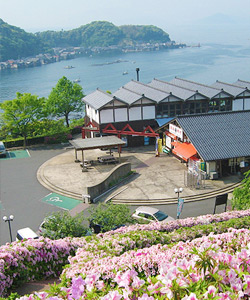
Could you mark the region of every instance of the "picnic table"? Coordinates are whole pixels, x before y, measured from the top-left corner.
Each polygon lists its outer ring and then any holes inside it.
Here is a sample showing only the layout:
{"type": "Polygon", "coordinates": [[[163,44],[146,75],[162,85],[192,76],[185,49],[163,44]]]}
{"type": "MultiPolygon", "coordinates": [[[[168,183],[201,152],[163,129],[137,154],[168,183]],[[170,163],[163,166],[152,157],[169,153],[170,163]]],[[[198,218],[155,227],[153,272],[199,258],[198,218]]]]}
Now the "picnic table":
{"type": "Polygon", "coordinates": [[[96,159],[101,163],[116,163],[117,161],[113,155],[104,155],[106,156],[101,156],[96,159]]]}

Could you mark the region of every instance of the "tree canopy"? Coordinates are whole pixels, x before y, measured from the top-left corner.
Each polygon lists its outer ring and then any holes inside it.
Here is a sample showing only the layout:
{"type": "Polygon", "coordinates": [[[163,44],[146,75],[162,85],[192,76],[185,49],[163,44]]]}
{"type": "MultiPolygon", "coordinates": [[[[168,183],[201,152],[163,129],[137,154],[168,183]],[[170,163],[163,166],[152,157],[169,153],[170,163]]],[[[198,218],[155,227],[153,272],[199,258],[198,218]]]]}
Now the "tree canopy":
{"type": "Polygon", "coordinates": [[[67,127],[69,127],[69,114],[72,112],[81,112],[85,104],[81,100],[83,96],[82,87],[78,84],[72,82],[64,76],[58,81],[57,86],[52,89],[47,101],[46,105],[48,112],[54,116],[60,117],[64,117],[67,127]]]}
{"type": "Polygon", "coordinates": [[[109,203],[107,204],[101,203],[96,206],[92,206],[89,211],[90,215],[88,219],[92,228],[94,228],[97,226],[100,231],[103,232],[109,231],[125,225],[135,223],[135,220],[131,217],[131,213],[127,205],[121,204],[113,205],[115,204],[109,203]]]}
{"type": "Polygon", "coordinates": [[[41,233],[42,236],[47,237],[51,239],[58,239],[68,237],[81,237],[86,235],[89,229],[85,226],[83,224],[83,216],[79,215],[73,217],[67,212],[56,212],[51,215],[45,218],[45,219],[41,227],[42,232],[41,233]]]}
{"type": "Polygon", "coordinates": [[[4,101],[3,103],[0,103],[0,108],[4,111],[1,114],[1,124],[9,131],[14,135],[18,135],[24,138],[24,147],[26,147],[26,141],[28,136],[33,134],[34,127],[33,127],[35,123],[40,121],[46,116],[44,108],[45,104],[45,98],[38,98],[38,96],[27,93],[22,94],[17,92],[15,99],[11,100],[4,101]]]}
{"type": "Polygon", "coordinates": [[[234,189],[233,194],[233,198],[231,201],[233,210],[245,210],[250,208],[250,169],[249,171],[245,173],[245,177],[243,181],[243,185],[239,187],[234,189]]]}

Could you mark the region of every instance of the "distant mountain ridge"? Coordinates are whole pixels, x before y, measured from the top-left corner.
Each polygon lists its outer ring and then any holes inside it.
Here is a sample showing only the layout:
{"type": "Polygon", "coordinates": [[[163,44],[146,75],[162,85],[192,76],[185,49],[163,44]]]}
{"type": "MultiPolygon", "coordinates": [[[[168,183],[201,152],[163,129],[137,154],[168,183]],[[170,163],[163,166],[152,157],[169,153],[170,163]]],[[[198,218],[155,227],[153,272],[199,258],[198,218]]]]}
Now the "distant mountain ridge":
{"type": "Polygon", "coordinates": [[[0,37],[1,41],[0,46],[0,61],[5,61],[9,59],[16,59],[43,53],[57,47],[84,47],[88,48],[93,47],[105,47],[115,45],[123,46],[134,45],[140,43],[164,43],[171,42],[168,33],[157,27],[152,25],[128,25],[118,26],[106,21],[95,21],[72,30],[64,31],[47,31],[35,33],[36,34],[29,33],[18,27],[10,25],[1,19],[0,20],[0,37]]]}

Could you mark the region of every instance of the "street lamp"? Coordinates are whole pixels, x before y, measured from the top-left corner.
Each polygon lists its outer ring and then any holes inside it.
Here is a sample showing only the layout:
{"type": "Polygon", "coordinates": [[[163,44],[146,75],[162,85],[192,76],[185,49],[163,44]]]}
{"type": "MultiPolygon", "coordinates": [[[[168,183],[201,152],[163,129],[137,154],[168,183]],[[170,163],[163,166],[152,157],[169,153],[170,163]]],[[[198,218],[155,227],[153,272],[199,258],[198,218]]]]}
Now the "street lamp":
{"type": "Polygon", "coordinates": [[[179,219],[181,213],[183,208],[184,202],[184,200],[179,197],[180,193],[181,193],[183,192],[183,188],[175,188],[174,191],[178,196],[178,200],[177,211],[177,219],[179,219]]]}
{"type": "Polygon", "coordinates": [[[11,242],[13,242],[12,237],[11,227],[10,222],[13,221],[14,217],[13,215],[10,215],[9,218],[6,216],[3,217],[3,220],[6,222],[8,222],[9,228],[10,238],[11,242]]]}
{"type": "Polygon", "coordinates": [[[174,192],[178,194],[178,200],[179,198],[179,194],[182,193],[183,189],[184,188],[178,188],[180,189],[176,188],[175,187],[174,192]]]}

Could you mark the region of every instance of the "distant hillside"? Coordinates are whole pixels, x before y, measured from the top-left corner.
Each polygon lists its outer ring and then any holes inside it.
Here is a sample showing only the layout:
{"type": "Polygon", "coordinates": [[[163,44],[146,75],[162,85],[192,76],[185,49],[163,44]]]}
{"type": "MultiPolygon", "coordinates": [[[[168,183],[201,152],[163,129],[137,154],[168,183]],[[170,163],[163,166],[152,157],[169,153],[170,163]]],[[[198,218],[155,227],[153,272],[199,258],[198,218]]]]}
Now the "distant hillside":
{"type": "Polygon", "coordinates": [[[28,33],[18,27],[13,26],[6,23],[1,19],[0,20],[0,61],[5,61],[9,59],[14,59],[31,56],[37,54],[38,54],[44,50],[44,45],[40,38],[35,35],[31,33],[28,33]]]}
{"type": "Polygon", "coordinates": [[[114,45],[122,45],[133,44],[141,42],[147,43],[166,42],[170,41],[169,35],[160,29],[155,26],[137,25],[126,25],[118,27],[113,24],[109,22],[103,21],[96,21],[91,23],[72,30],[66,31],[47,31],[36,34],[48,46],[53,47],[79,46],[88,47],[93,47],[97,46],[104,47],[114,45]]]}
{"type": "Polygon", "coordinates": [[[56,47],[84,47],[88,48],[95,47],[105,47],[113,45],[125,46],[126,45],[134,45],[140,43],[161,43],[170,42],[169,35],[161,29],[155,26],[150,25],[124,25],[119,27],[109,22],[103,21],[96,21],[73,30],[63,31],[49,31],[39,32],[35,34],[25,32],[24,30],[6,23],[0,18],[0,37],[1,41],[0,48],[0,61],[5,61],[9,59],[15,59],[35,55],[56,47]]]}
{"type": "Polygon", "coordinates": [[[144,26],[146,25],[124,25],[119,27],[122,31],[126,39],[134,43],[136,42],[139,43],[155,43],[159,42],[163,43],[170,42],[169,34],[165,32],[161,29],[155,26],[150,25],[144,26]]]}

